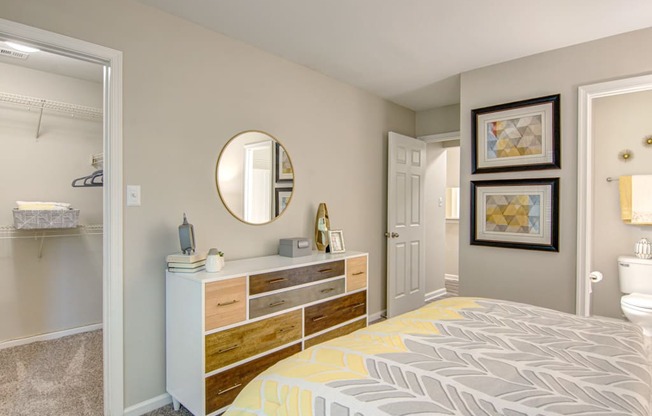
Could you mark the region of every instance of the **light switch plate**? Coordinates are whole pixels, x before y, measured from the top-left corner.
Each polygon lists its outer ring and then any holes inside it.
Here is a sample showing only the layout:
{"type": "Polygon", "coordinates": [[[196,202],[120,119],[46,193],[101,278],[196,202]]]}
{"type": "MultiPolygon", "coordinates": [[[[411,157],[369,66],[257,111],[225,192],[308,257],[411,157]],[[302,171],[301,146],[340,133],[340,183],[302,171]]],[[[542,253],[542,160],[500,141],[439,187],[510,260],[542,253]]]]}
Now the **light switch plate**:
{"type": "Polygon", "coordinates": [[[141,204],[141,189],[140,185],[127,185],[127,206],[140,206],[141,204]]]}

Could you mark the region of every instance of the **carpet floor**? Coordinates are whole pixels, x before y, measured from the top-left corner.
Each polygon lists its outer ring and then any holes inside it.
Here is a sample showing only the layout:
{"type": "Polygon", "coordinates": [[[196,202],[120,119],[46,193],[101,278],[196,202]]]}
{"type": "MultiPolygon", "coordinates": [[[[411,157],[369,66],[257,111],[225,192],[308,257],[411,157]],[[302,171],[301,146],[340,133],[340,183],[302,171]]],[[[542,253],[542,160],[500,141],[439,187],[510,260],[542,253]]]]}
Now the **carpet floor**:
{"type": "Polygon", "coordinates": [[[98,330],[47,341],[33,343],[0,350],[0,416],[31,416],[35,415],[70,416],[98,416],[103,414],[103,398],[102,331],[98,330]]]}

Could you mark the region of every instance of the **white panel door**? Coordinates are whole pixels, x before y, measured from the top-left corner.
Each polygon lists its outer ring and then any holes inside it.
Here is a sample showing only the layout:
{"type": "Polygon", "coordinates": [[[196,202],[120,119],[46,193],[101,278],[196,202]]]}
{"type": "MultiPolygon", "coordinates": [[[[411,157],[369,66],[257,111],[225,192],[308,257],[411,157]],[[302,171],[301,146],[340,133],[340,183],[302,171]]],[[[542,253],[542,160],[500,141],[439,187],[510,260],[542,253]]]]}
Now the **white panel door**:
{"type": "Polygon", "coordinates": [[[415,309],[423,305],[425,300],[425,232],[424,215],[425,209],[424,186],[426,155],[426,144],[422,141],[395,133],[389,131],[388,152],[388,160],[387,243],[387,318],[392,317],[415,309]]]}

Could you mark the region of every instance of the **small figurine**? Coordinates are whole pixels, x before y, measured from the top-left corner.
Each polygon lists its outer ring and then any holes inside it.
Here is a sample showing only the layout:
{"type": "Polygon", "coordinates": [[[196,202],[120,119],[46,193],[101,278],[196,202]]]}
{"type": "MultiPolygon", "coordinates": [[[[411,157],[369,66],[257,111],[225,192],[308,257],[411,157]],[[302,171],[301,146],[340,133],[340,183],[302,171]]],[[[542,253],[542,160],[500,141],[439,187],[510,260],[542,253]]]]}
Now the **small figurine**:
{"type": "Polygon", "coordinates": [[[193,225],[188,222],[185,212],[183,215],[183,223],[178,227],[179,231],[180,244],[182,253],[187,254],[193,254],[195,251],[195,245],[194,232],[193,225]]]}

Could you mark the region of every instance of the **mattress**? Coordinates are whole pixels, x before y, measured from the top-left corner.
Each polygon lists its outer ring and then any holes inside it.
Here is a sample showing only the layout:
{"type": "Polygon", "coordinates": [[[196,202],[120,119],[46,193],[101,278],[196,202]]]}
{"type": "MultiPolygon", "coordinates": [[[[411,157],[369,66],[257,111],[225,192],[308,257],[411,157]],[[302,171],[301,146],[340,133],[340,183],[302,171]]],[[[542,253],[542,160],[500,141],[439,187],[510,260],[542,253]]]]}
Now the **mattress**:
{"type": "Polygon", "coordinates": [[[394,415],[495,415],[518,416],[533,415],[650,416],[650,370],[642,330],[627,322],[603,318],[586,318],[520,303],[477,298],[449,298],[308,349],[276,364],[253,380],[240,394],[224,416],[265,415],[357,416],[394,415]]]}

